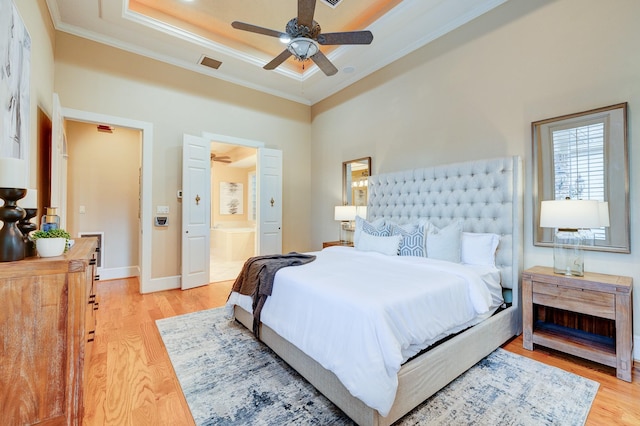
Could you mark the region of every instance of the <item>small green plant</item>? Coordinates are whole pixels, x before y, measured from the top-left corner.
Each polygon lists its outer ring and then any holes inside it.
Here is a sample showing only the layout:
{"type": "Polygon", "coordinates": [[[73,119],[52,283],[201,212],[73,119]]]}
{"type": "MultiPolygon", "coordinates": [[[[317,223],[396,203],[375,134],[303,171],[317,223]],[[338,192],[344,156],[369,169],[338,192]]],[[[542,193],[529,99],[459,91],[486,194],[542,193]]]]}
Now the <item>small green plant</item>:
{"type": "Polygon", "coordinates": [[[62,229],[51,229],[46,231],[40,230],[35,231],[31,233],[31,239],[34,240],[41,238],[64,238],[68,240],[71,238],[70,234],[66,231],[62,229]]]}

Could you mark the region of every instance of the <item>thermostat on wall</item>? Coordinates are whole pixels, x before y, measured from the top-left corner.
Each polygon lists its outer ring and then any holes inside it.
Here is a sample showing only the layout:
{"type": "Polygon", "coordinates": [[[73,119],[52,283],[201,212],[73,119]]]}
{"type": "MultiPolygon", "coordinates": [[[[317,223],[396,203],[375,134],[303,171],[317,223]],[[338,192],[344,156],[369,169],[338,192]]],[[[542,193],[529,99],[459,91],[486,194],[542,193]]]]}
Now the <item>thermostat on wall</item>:
{"type": "Polygon", "coordinates": [[[156,216],[155,219],[155,226],[168,226],[168,217],[164,216],[156,216]]]}

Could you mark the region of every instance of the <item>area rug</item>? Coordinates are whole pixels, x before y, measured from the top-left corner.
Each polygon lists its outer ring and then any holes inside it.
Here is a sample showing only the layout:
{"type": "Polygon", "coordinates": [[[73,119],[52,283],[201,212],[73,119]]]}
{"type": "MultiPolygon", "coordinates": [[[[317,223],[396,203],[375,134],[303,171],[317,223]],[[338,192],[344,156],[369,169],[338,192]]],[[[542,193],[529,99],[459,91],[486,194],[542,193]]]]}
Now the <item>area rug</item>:
{"type": "MultiPolygon", "coordinates": [[[[353,425],[351,420],[262,343],[258,342],[248,330],[238,323],[229,320],[223,307],[155,321],[159,330],[194,419],[197,425],[353,425]]],[[[501,349],[498,349],[396,423],[400,425],[583,425],[585,421],[598,388],[598,383],[501,349]]]]}

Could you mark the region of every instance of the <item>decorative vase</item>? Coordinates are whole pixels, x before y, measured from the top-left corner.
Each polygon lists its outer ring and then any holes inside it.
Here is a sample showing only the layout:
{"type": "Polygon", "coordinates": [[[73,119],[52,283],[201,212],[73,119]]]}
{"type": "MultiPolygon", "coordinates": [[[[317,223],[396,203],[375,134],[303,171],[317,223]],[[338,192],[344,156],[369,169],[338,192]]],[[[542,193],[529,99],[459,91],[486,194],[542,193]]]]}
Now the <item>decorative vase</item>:
{"type": "Polygon", "coordinates": [[[39,238],[35,240],[36,244],[36,249],[40,257],[50,257],[59,256],[63,254],[65,250],[67,241],[66,238],[39,238]]]}

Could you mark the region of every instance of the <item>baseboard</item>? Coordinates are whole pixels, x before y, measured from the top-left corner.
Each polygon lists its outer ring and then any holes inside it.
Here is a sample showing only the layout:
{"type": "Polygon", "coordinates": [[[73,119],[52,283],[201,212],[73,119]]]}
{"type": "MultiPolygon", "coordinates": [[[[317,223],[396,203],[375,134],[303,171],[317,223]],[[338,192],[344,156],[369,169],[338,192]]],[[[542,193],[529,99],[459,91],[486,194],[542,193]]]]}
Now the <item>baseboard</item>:
{"type": "Polygon", "coordinates": [[[150,280],[149,283],[144,283],[141,287],[141,293],[144,294],[154,292],[181,288],[181,276],[170,276],[172,277],[155,278],[150,280]]]}
{"type": "Polygon", "coordinates": [[[139,276],[140,275],[140,271],[138,266],[128,266],[130,267],[112,268],[98,268],[97,273],[100,277],[100,280],[105,280],[120,279],[139,276]]]}

